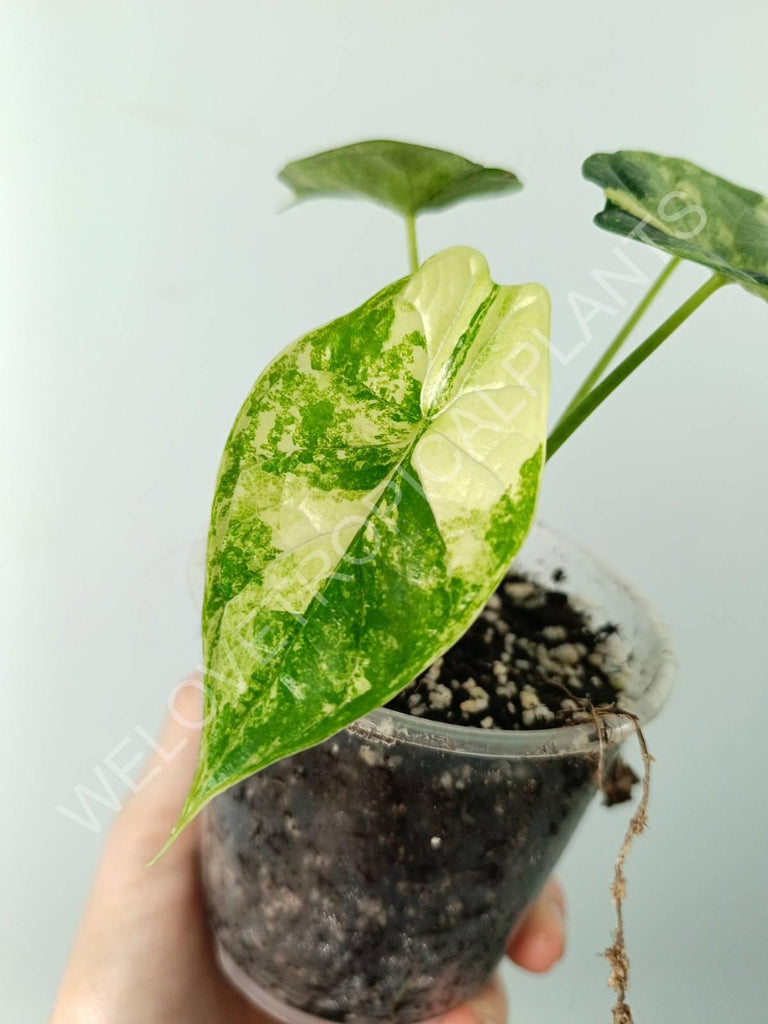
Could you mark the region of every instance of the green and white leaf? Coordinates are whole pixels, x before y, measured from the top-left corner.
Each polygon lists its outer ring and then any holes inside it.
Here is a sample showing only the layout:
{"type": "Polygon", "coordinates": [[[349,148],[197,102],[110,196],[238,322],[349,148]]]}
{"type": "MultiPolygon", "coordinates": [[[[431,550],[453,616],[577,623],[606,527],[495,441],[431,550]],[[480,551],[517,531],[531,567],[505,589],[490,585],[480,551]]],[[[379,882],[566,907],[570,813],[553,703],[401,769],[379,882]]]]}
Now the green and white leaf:
{"type": "Polygon", "coordinates": [[[407,216],[413,216],[422,211],[444,207],[474,196],[519,190],[523,185],[512,171],[483,166],[447,151],[389,140],[370,140],[334,149],[286,164],[279,175],[280,180],[290,188],[298,200],[319,196],[365,197],[407,216]]]}
{"type": "Polygon", "coordinates": [[[432,257],[412,276],[388,286],[356,310],[288,346],[259,378],[238,416],[223,455],[212,511],[203,617],[206,717],[197,772],[176,832],[215,794],[280,758],[317,743],[390,698],[459,638],[479,613],[531,526],[544,457],[549,370],[548,350],[549,298],[538,284],[499,287],[491,281],[485,259],[472,249],[454,248],[432,257]]]}
{"type": "Polygon", "coordinates": [[[732,183],[685,160],[636,151],[621,151],[612,154],[598,153],[588,158],[583,165],[584,177],[605,189],[606,206],[594,219],[600,227],[656,246],[672,254],[704,265],[735,281],[768,301],[768,198],[732,183]]]}

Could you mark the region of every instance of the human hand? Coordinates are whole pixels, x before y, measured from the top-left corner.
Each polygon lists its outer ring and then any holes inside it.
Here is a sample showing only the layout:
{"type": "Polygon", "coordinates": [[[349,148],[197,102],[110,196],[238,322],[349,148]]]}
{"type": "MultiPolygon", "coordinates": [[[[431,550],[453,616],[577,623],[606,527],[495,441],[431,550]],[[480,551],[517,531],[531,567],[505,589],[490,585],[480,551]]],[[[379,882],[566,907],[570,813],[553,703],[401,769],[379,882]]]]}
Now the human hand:
{"type": "MultiPolygon", "coordinates": [[[[199,683],[192,682],[177,692],[173,713],[157,746],[164,752],[179,751],[170,761],[159,752],[145,777],[152,780],[130,799],[119,814],[105,850],[60,989],[51,1024],[268,1024],[267,1018],[232,988],[217,968],[205,922],[199,874],[199,822],[193,822],[154,866],[146,866],[167,838],[190,783],[196,759],[198,731],[189,725],[199,721],[199,683]]],[[[514,962],[531,972],[546,972],[562,955],[564,947],[563,894],[555,881],[549,882],[510,941],[507,952],[514,962]]],[[[445,1015],[441,1024],[505,1024],[506,1006],[502,985],[496,976],[475,998],[445,1015]]]]}

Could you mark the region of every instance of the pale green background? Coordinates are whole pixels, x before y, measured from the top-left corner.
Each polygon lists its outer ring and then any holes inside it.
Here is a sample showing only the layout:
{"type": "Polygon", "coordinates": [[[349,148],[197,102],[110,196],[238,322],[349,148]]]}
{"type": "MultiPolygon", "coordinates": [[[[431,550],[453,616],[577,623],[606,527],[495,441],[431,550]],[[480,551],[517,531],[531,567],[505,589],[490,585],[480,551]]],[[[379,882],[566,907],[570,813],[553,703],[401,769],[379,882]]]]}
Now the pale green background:
{"type": "MultiPolygon", "coordinates": [[[[441,145],[518,170],[528,187],[521,195],[422,219],[422,253],[459,241],[483,248],[498,281],[541,280],[553,291],[555,343],[568,352],[581,338],[567,294],[601,295],[589,271],[620,268],[612,249],[620,243],[589,225],[599,193],[579,178],[579,162],[593,150],[635,146],[683,155],[768,193],[768,129],[765,58],[768,6],[753,2],[463,2],[36,2],[4,3],[0,31],[0,267],[2,495],[1,637],[3,794],[0,987],[3,1020],[27,1024],[45,1020],[102,841],[54,811],[127,734],[135,738],[121,757],[140,751],[134,728],[156,730],[168,690],[198,658],[199,555],[217,459],[234,412],[267,358],[293,337],[349,308],[405,269],[404,232],[391,214],[361,205],[329,201],[277,216],[287,197],[273,175],[283,160],[364,136],[392,136],[441,145]]],[[[766,573],[768,306],[734,288],[718,294],[557,457],[547,477],[541,512],[553,523],[601,550],[654,598],[677,636],[681,665],[677,696],[648,736],[657,757],[650,833],[630,856],[627,928],[634,964],[632,998],[639,1024],[764,1021],[768,997],[766,891],[766,573]]],[[[627,814],[594,808],[561,866],[571,905],[570,948],[564,963],[546,980],[511,973],[513,1022],[610,1020],[602,950],[612,922],[606,885],[627,814]]],[[[591,346],[555,372],[554,405],[559,408],[619,319],[602,313],[591,346]]],[[[662,303],[669,308],[704,275],[688,267],[662,303]]],[[[657,266],[653,254],[636,246],[626,252],[649,271],[657,266]]],[[[640,289],[623,285],[629,303],[640,289]]]]}

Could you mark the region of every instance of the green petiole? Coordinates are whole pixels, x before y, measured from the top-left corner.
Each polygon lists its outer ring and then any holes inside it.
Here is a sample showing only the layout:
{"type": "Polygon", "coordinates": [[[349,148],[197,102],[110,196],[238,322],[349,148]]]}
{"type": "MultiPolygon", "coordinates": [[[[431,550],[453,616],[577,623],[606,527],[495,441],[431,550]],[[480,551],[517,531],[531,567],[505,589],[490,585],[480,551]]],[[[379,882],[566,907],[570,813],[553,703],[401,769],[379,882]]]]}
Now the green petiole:
{"type": "Polygon", "coordinates": [[[729,281],[725,276],[715,273],[676,310],[643,342],[628,356],[600,383],[595,386],[556,426],[548,438],[547,447],[547,456],[549,460],[568,438],[615,389],[643,362],[711,295],[729,281]]]}
{"type": "Polygon", "coordinates": [[[415,213],[405,215],[410,273],[415,273],[419,266],[417,242],[415,223],[415,213]]]}
{"type": "Polygon", "coordinates": [[[673,257],[664,267],[658,277],[653,281],[648,290],[586,378],[559,419],[558,426],[567,418],[599,381],[629,336],[680,262],[681,257],[673,257]]]}

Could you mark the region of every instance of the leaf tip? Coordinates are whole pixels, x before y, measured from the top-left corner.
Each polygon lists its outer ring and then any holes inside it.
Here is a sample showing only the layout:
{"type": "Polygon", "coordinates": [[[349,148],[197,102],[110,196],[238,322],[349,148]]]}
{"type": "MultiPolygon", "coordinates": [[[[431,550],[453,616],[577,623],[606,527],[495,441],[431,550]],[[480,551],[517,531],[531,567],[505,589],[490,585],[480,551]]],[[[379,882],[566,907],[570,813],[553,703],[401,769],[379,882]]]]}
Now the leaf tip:
{"type": "Polygon", "coordinates": [[[607,161],[611,160],[611,154],[604,152],[597,152],[592,154],[584,160],[581,166],[581,172],[583,177],[587,180],[598,185],[602,184],[602,178],[601,174],[607,161]]]}
{"type": "Polygon", "coordinates": [[[155,865],[168,851],[181,834],[192,822],[204,807],[208,800],[197,795],[193,788],[188,795],[185,803],[167,838],[159,850],[147,863],[148,868],[155,865]]]}

